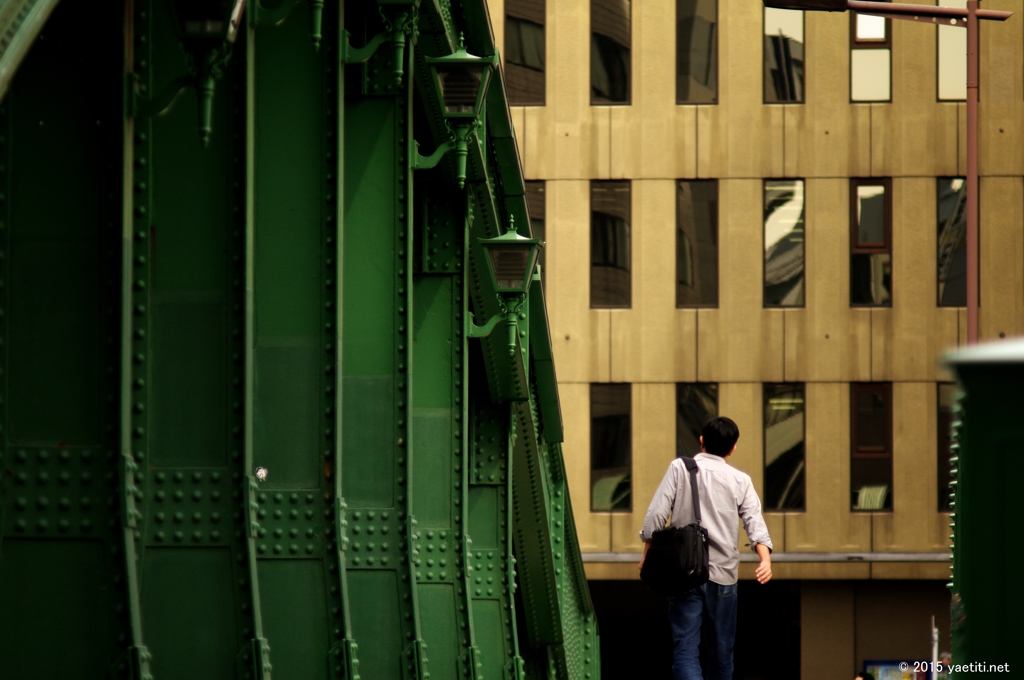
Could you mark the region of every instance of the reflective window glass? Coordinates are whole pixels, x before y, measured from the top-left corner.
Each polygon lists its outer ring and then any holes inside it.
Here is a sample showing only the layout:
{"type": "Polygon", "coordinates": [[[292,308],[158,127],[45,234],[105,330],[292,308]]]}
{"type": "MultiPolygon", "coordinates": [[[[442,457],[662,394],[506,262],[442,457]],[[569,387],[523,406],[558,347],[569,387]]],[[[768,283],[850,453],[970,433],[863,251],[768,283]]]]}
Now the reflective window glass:
{"type": "Polygon", "coordinates": [[[851,306],[890,306],[892,294],[891,225],[891,179],[853,179],[850,185],[851,217],[851,306]]]}
{"type": "Polygon", "coordinates": [[[764,184],[764,306],[803,306],[804,300],[804,180],[767,180],[764,184]]]}
{"type": "MultiPolygon", "coordinates": [[[[937,84],[939,100],[966,101],[967,89],[967,30],[961,26],[939,25],[937,29],[937,53],[938,71],[937,84]]],[[[937,5],[964,9],[967,5],[965,0],[940,0],[937,5]]]]}
{"type": "Polygon", "coordinates": [[[851,50],[851,101],[858,102],[886,102],[891,100],[890,49],[863,49],[851,50]]]}
{"type": "Polygon", "coordinates": [[[677,0],[676,6],[677,38],[677,104],[713,103],[717,102],[717,0],[677,0]]]}
{"type": "Polygon", "coordinates": [[[893,487],[892,462],[892,383],[852,383],[851,388],[852,443],[851,450],[851,505],[853,510],[866,511],[892,510],[893,487]]]}
{"type": "Polygon", "coordinates": [[[591,307],[597,308],[610,307],[629,307],[631,303],[631,276],[630,181],[592,181],[591,186],[591,289],[590,293],[591,307]]]}
{"type": "Polygon", "coordinates": [[[963,178],[938,178],[937,183],[937,204],[938,227],[937,266],[938,304],[941,306],[966,307],[966,184],[963,178]]]}
{"type": "Polygon", "coordinates": [[[796,103],[804,101],[804,12],[799,10],[787,10],[764,7],[764,45],[763,50],[764,72],[764,102],[769,103],[796,103]]]}
{"type": "Polygon", "coordinates": [[[768,383],[763,385],[764,429],[764,504],[765,510],[803,510],[805,502],[805,410],[804,385],[800,383],[768,383]]]}
{"type": "Polygon", "coordinates": [[[885,187],[881,185],[860,184],[856,186],[858,245],[884,245],[886,241],[885,234],[885,187]]]}
{"type": "Polygon", "coordinates": [[[891,101],[891,19],[883,17],[850,12],[850,99],[854,102],[882,102],[891,101]]]}
{"type": "Polygon", "coordinates": [[[591,0],[591,104],[628,104],[630,100],[631,70],[630,58],[631,36],[631,0],[591,0]]]}
{"type": "Polygon", "coordinates": [[[704,423],[710,417],[718,415],[718,385],[714,383],[677,383],[677,456],[693,456],[701,450],[699,440],[704,423]]]}
{"type": "Polygon", "coordinates": [[[872,15],[855,14],[856,26],[855,28],[857,41],[883,41],[887,39],[886,26],[886,18],[872,15]]]}
{"type": "Polygon", "coordinates": [[[717,180],[682,180],[677,183],[677,235],[676,252],[677,270],[676,307],[699,306],[718,306],[718,234],[717,223],[718,211],[717,180]]]}
{"type": "Polygon", "coordinates": [[[632,507],[631,492],[631,385],[622,383],[596,383],[590,385],[591,435],[591,511],[630,511],[632,507]]]}
{"type": "Polygon", "coordinates": [[[505,46],[504,55],[505,63],[504,74],[507,95],[510,105],[543,105],[545,101],[545,24],[546,0],[505,0],[505,46]]]}

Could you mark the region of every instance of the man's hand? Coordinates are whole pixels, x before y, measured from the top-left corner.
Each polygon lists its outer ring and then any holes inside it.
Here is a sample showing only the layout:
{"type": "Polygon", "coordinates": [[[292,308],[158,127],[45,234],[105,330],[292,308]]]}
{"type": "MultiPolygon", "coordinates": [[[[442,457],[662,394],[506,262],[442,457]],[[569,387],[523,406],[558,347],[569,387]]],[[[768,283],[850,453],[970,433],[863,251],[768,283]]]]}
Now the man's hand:
{"type": "Polygon", "coordinates": [[[761,560],[759,565],[755,571],[755,577],[758,582],[762,584],[766,583],[772,578],[770,551],[767,546],[761,544],[757,544],[755,549],[761,560]]]}
{"type": "Polygon", "coordinates": [[[642,570],[646,557],[648,551],[650,546],[650,542],[645,542],[644,545],[643,553],[639,562],[639,570],[643,571],[642,570]]]}

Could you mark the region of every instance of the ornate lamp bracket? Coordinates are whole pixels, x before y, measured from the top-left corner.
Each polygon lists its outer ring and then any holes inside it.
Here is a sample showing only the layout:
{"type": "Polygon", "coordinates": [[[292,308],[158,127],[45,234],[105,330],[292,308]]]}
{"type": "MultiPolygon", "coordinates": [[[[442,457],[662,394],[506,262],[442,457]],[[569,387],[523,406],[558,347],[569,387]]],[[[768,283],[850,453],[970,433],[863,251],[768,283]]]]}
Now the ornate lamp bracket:
{"type": "Polygon", "coordinates": [[[406,11],[398,13],[393,19],[389,19],[381,6],[380,10],[386,29],[377,34],[364,46],[360,48],[353,47],[350,41],[351,35],[347,30],[343,32],[343,37],[341,53],[341,62],[348,64],[364,63],[374,55],[384,42],[390,41],[394,54],[394,72],[396,85],[401,85],[404,74],[405,49],[407,41],[407,35],[414,43],[418,33],[418,25],[417,16],[414,12],[406,11]]]}
{"type": "Polygon", "coordinates": [[[515,357],[516,341],[518,333],[518,320],[521,309],[526,299],[525,293],[510,296],[499,293],[496,296],[499,304],[500,312],[494,315],[482,326],[477,326],[474,322],[472,314],[470,312],[467,328],[467,338],[480,338],[489,336],[500,321],[504,320],[507,328],[509,357],[515,357]]]}
{"type": "Polygon", "coordinates": [[[198,130],[202,146],[207,146],[212,130],[214,83],[223,73],[226,68],[232,52],[232,43],[224,42],[215,48],[199,52],[186,49],[188,75],[180,76],[169,83],[158,95],[151,99],[146,99],[138,95],[134,74],[129,73],[127,84],[133,118],[145,118],[163,115],[170,111],[183,91],[190,87],[196,91],[198,110],[198,130]]]}
{"type": "Polygon", "coordinates": [[[424,156],[419,153],[419,142],[414,142],[415,147],[410,157],[413,170],[429,169],[435,167],[447,152],[454,149],[456,153],[456,179],[461,190],[465,185],[469,138],[481,124],[479,120],[474,121],[457,124],[448,141],[442,143],[428,156],[424,156]]]}

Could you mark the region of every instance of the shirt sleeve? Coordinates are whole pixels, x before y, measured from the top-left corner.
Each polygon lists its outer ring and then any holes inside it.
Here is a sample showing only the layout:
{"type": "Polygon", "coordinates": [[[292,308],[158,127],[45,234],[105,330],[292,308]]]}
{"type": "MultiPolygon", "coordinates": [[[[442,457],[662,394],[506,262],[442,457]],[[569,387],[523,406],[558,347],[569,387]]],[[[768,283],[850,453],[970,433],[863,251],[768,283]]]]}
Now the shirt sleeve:
{"type": "Polygon", "coordinates": [[[643,542],[650,542],[653,532],[665,527],[673,511],[677,482],[678,466],[673,462],[669,467],[663,479],[653,497],[645,517],[643,529],[640,533],[640,537],[643,542]]]}
{"type": "Polygon", "coordinates": [[[773,546],[762,514],[760,501],[753,487],[751,480],[748,477],[745,481],[745,491],[738,510],[750,543],[751,549],[755,551],[758,544],[766,545],[771,553],[773,546]]]}

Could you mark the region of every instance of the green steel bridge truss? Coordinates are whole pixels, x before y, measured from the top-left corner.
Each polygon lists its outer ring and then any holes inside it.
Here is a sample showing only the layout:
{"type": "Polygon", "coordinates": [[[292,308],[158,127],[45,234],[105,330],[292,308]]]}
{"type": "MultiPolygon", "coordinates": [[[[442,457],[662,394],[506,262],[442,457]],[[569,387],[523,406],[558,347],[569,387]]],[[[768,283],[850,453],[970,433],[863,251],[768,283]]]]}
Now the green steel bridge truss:
{"type": "Polygon", "coordinates": [[[444,679],[599,678],[598,634],[581,563],[561,453],[562,429],[542,287],[537,276],[521,310],[514,357],[503,333],[470,340],[469,325],[501,311],[478,239],[497,236],[512,218],[523,235],[530,231],[523,179],[500,70],[488,88],[480,126],[469,138],[465,189],[458,189],[454,152],[426,170],[416,143],[431,151],[452,138],[425,59],[454,53],[462,35],[471,54],[497,54],[484,0],[249,2],[236,42],[219,56],[207,147],[197,137],[197,94],[166,0],[97,3],[10,0],[0,5],[0,551],[0,676],[7,678],[240,678],[444,679]]]}

